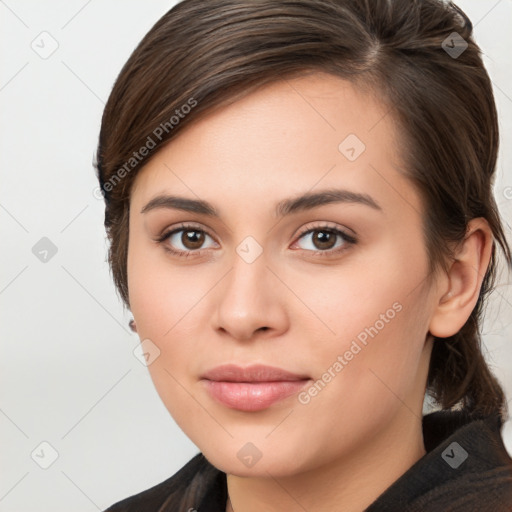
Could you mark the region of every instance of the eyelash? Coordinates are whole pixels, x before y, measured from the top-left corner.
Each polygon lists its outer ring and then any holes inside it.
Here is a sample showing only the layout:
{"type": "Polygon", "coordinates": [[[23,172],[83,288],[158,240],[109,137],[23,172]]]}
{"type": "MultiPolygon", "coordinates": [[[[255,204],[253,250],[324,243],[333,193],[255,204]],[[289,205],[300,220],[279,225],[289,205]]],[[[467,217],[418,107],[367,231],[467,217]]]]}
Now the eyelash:
{"type": "MultiPolygon", "coordinates": [[[[296,240],[298,241],[306,235],[316,232],[329,232],[341,237],[345,243],[342,246],[334,249],[312,251],[314,250],[305,250],[306,252],[316,256],[332,256],[340,253],[346,250],[351,246],[357,244],[357,239],[353,236],[335,227],[330,226],[324,223],[320,225],[311,227],[305,230],[298,235],[296,240]]],[[[171,230],[165,232],[156,239],[157,243],[162,244],[164,249],[173,255],[180,257],[188,257],[192,255],[198,258],[201,254],[209,249],[200,249],[184,251],[179,249],[175,249],[165,243],[171,236],[182,231],[194,231],[206,234],[213,239],[214,237],[205,230],[192,224],[181,224],[180,226],[171,230]]]]}

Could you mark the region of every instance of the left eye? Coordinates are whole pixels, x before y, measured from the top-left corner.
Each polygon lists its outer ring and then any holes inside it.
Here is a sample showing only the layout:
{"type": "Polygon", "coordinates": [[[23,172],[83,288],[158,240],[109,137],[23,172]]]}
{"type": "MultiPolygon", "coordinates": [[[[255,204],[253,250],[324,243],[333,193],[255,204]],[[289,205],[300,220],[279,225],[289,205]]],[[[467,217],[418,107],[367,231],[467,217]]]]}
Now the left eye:
{"type": "Polygon", "coordinates": [[[299,247],[302,249],[314,251],[320,251],[325,252],[338,249],[355,242],[355,240],[341,231],[333,228],[316,228],[310,230],[303,234],[301,236],[298,240],[304,240],[306,243],[299,247]]]}

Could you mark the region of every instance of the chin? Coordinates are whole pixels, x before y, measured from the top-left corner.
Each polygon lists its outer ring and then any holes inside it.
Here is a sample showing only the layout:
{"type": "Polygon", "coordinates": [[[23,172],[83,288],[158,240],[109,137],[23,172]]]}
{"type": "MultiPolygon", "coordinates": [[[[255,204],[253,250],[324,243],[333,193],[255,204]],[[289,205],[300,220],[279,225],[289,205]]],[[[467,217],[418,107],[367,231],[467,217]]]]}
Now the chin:
{"type": "Polygon", "coordinates": [[[307,470],[307,463],[304,459],[297,460],[297,450],[291,447],[288,449],[282,446],[279,451],[276,447],[264,446],[258,448],[255,444],[248,442],[241,443],[235,442],[228,446],[221,446],[216,449],[207,449],[201,450],[204,455],[213,466],[227,474],[231,474],[241,477],[249,477],[253,478],[257,477],[266,478],[270,476],[275,477],[287,477],[301,472],[307,470]]]}

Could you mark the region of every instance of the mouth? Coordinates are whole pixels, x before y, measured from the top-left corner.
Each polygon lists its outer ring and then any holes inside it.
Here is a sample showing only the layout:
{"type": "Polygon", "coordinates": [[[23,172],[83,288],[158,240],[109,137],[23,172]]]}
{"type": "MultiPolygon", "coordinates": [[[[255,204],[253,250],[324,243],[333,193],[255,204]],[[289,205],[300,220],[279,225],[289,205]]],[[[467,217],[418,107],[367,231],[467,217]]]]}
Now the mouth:
{"type": "Polygon", "coordinates": [[[216,367],[201,376],[201,381],[212,398],[229,408],[249,412],[258,411],[266,409],[275,403],[285,399],[297,393],[309,383],[311,379],[309,376],[293,373],[280,368],[262,365],[255,365],[244,368],[231,364],[216,367]]]}

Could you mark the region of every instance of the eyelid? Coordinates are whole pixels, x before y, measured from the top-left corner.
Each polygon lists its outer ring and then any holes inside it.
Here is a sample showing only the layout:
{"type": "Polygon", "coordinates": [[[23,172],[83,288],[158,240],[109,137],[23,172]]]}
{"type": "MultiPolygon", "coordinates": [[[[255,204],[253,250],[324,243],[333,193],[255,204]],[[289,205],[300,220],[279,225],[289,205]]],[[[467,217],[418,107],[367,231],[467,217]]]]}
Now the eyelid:
{"type": "Polygon", "coordinates": [[[175,232],[190,230],[195,230],[203,232],[209,236],[216,241],[214,236],[210,233],[208,229],[204,228],[202,225],[191,222],[184,222],[177,225],[172,226],[163,230],[161,234],[157,236],[157,241],[161,241],[167,239],[171,235],[177,233],[175,232]]]}
{"type": "Polygon", "coordinates": [[[295,235],[295,239],[298,239],[307,234],[313,231],[320,230],[329,230],[340,233],[349,240],[353,241],[355,243],[357,239],[354,231],[348,228],[342,227],[334,223],[326,221],[315,221],[314,224],[310,223],[304,227],[301,228],[297,235],[295,235]],[[350,231],[351,233],[347,232],[350,231]]]}

